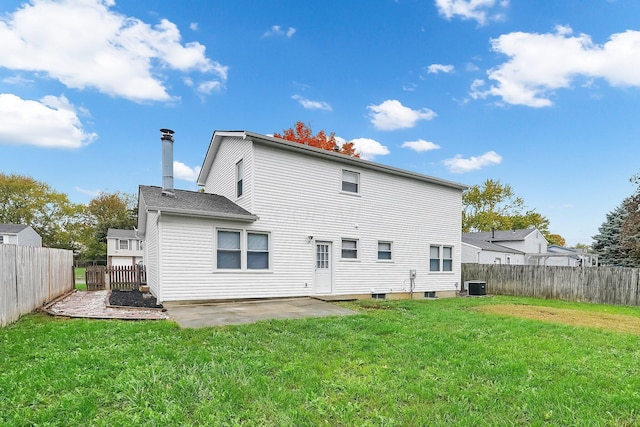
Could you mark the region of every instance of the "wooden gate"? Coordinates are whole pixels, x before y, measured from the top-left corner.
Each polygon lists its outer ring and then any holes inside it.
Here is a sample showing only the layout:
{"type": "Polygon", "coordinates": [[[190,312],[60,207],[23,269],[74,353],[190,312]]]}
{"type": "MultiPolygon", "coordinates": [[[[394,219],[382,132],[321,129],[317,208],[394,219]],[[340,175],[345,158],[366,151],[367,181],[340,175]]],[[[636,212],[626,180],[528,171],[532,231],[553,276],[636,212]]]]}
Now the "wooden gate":
{"type": "Polygon", "coordinates": [[[110,289],[130,290],[139,289],[140,285],[146,284],[146,271],[144,266],[137,265],[135,266],[114,266],[106,268],[109,276],[109,283],[110,289]]]}
{"type": "Polygon", "coordinates": [[[86,268],[85,279],[88,291],[102,290],[106,289],[106,283],[105,278],[106,266],[88,266],[86,268]]]}

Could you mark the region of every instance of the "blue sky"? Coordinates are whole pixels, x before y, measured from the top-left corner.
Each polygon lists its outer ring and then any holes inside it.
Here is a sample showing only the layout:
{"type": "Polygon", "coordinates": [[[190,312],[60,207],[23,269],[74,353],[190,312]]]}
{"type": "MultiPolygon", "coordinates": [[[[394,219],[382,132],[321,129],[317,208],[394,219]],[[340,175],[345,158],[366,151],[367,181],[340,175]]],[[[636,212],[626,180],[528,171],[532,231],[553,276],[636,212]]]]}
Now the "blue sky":
{"type": "Polygon", "coordinates": [[[196,189],[195,181],[213,130],[247,130],[270,135],[301,121],[355,143],[363,158],[470,185],[480,184],[488,178],[510,185],[528,206],[550,219],[550,231],[565,236],[568,244],[589,243],[607,214],[635,190],[628,179],[640,170],[640,2],[633,0],[395,0],[345,1],[131,0],[3,0],[0,4],[0,171],[32,176],[67,194],[73,202],[86,203],[100,191],[137,193],[138,184],[161,185],[160,127],[174,129],[175,188],[196,189]]]}

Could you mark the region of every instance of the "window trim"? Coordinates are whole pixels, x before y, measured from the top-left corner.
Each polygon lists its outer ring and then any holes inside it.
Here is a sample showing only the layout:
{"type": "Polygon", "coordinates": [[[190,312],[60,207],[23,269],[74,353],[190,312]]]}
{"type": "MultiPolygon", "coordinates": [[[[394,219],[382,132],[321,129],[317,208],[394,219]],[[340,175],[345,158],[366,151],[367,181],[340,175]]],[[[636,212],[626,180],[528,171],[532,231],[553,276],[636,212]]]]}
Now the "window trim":
{"type": "Polygon", "coordinates": [[[244,163],[242,158],[235,164],[235,191],[237,199],[244,195],[244,163]]]}
{"type": "Polygon", "coordinates": [[[340,260],[349,262],[360,261],[360,246],[359,239],[353,238],[341,238],[340,253],[340,260]],[[356,256],[352,258],[348,257],[344,257],[344,251],[345,251],[344,245],[344,241],[355,242],[355,249],[349,248],[345,250],[354,252],[356,256]]]}
{"type": "Polygon", "coordinates": [[[437,273],[452,274],[454,271],[454,245],[440,244],[429,244],[429,273],[437,273]],[[438,269],[433,271],[432,267],[432,261],[435,261],[437,259],[432,257],[431,252],[432,248],[438,248],[438,269]],[[450,249],[451,253],[451,258],[445,258],[445,248],[450,249]],[[445,261],[450,261],[450,270],[444,270],[445,265],[445,261]]]}
{"type": "Polygon", "coordinates": [[[130,243],[128,239],[118,239],[118,250],[130,250],[130,243]],[[121,243],[126,242],[126,247],[123,247],[121,243]]]}
{"type": "MultiPolygon", "coordinates": [[[[344,194],[357,195],[361,195],[361,176],[360,172],[355,171],[347,169],[341,169],[340,184],[340,192],[344,194]],[[356,191],[352,191],[344,189],[345,179],[344,180],[345,172],[349,174],[354,174],[356,177],[356,191]]],[[[352,183],[346,182],[349,184],[354,184],[352,183]]]]}
{"type": "Polygon", "coordinates": [[[384,262],[388,263],[394,261],[394,257],[393,252],[394,248],[393,241],[387,240],[378,240],[377,243],[378,247],[377,248],[377,257],[376,261],[379,262],[384,262]],[[389,250],[387,251],[381,251],[380,248],[380,244],[388,244],[389,246],[389,250]],[[385,253],[389,253],[389,257],[388,259],[384,258],[380,258],[380,254],[381,252],[385,253]]]}
{"type": "Polygon", "coordinates": [[[4,235],[0,235],[0,244],[4,244],[4,235]]]}

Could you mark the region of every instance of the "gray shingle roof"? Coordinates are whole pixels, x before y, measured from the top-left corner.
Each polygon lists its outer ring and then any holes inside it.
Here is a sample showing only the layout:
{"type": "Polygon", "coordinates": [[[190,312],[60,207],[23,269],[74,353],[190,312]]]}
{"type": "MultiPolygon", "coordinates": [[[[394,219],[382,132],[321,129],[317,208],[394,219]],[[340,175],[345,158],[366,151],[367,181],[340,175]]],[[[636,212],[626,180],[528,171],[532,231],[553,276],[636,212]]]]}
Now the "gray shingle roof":
{"type": "Polygon", "coordinates": [[[495,230],[495,232],[490,231],[486,232],[481,232],[463,233],[463,237],[471,238],[477,240],[481,240],[489,242],[510,241],[524,241],[527,236],[537,230],[533,228],[531,229],[501,230],[495,230]]]}
{"type": "Polygon", "coordinates": [[[467,237],[466,238],[466,234],[474,234],[472,233],[466,233],[462,237],[462,242],[479,248],[483,250],[498,252],[518,254],[522,254],[523,252],[510,248],[497,244],[473,238],[467,237]]]}
{"type": "Polygon", "coordinates": [[[157,210],[179,214],[234,219],[250,221],[254,221],[259,218],[225,197],[220,195],[200,192],[180,190],[173,190],[175,197],[162,195],[162,188],[155,186],[141,186],[139,188],[141,197],[144,201],[146,208],[152,210],[157,210]]]}
{"type": "Polygon", "coordinates": [[[0,224],[0,233],[15,234],[19,233],[20,232],[29,227],[30,226],[18,224],[0,224]]]}
{"type": "Polygon", "coordinates": [[[131,230],[119,229],[109,228],[107,234],[107,238],[128,239],[137,239],[135,230],[131,230]]]}

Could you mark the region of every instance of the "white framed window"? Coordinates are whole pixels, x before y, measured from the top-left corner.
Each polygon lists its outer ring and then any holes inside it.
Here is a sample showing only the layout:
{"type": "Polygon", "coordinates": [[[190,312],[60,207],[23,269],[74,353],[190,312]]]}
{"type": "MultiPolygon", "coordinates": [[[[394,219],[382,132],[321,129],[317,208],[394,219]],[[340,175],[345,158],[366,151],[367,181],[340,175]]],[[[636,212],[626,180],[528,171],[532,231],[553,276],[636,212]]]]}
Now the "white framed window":
{"type": "Polygon", "coordinates": [[[242,196],[243,194],[243,178],[244,174],[243,161],[242,159],[236,163],[235,171],[236,177],[236,197],[238,198],[242,196]]]}
{"type": "Polygon", "coordinates": [[[246,255],[247,263],[247,269],[269,269],[269,234],[267,233],[247,232],[247,251],[246,255]]]}
{"type": "Polygon", "coordinates": [[[341,182],[342,180],[341,189],[344,192],[356,193],[356,194],[360,193],[360,173],[346,170],[342,170],[342,175],[341,182]]]}
{"type": "Polygon", "coordinates": [[[119,249],[122,250],[128,250],[129,248],[129,241],[127,240],[119,240],[119,249]]]}
{"type": "Polygon", "coordinates": [[[2,235],[0,235],[0,244],[4,244],[4,236],[2,235]]]}
{"type": "Polygon", "coordinates": [[[241,269],[241,231],[219,230],[217,232],[217,261],[216,265],[218,269],[241,269]]]}
{"type": "Polygon", "coordinates": [[[377,259],[380,261],[391,261],[392,259],[392,242],[386,241],[378,241],[378,254],[377,259]]]}
{"type": "Polygon", "coordinates": [[[449,272],[453,271],[453,246],[434,245],[430,245],[430,253],[429,268],[431,272],[437,272],[441,271],[445,272],[449,272]]]}
{"type": "Polygon", "coordinates": [[[358,240],[354,239],[342,239],[341,250],[341,259],[358,259],[358,240]]]}

